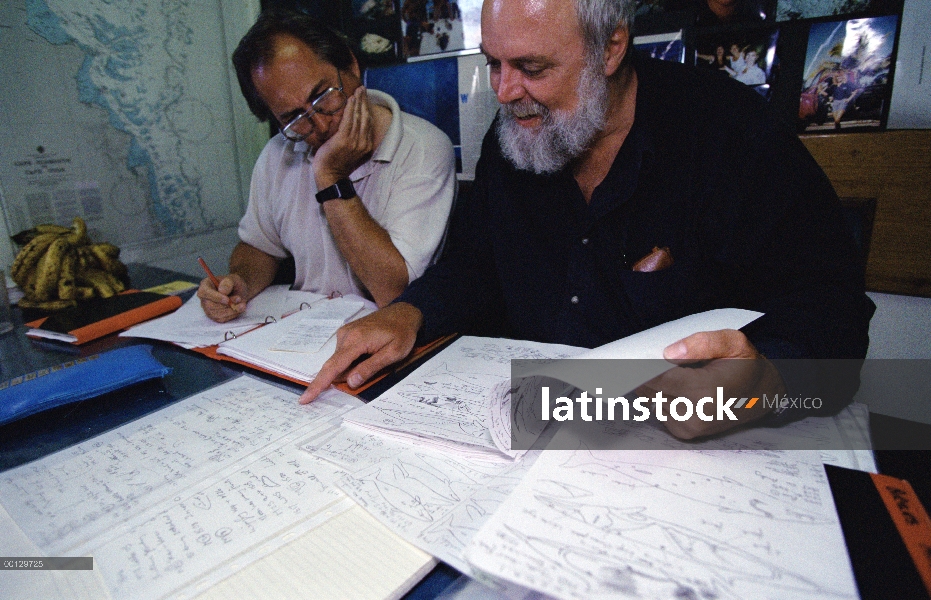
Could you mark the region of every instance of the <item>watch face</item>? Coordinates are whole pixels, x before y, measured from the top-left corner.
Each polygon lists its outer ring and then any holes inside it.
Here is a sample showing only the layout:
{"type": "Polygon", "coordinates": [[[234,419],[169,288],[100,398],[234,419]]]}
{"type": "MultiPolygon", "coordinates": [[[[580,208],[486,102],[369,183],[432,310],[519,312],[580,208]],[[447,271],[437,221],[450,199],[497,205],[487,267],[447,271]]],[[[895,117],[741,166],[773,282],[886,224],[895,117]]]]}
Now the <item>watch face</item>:
{"type": "Polygon", "coordinates": [[[346,179],[347,180],[341,180],[336,183],[336,187],[338,192],[338,198],[349,198],[355,195],[354,186],[350,180],[346,179]]]}

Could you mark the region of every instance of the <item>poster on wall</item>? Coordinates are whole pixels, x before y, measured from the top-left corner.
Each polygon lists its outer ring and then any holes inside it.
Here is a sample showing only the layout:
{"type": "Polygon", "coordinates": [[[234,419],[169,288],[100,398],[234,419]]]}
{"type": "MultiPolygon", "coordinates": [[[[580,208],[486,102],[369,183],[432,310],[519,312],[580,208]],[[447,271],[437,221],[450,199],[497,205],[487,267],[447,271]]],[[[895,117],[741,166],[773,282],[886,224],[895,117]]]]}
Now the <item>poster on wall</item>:
{"type": "Polygon", "coordinates": [[[427,61],[417,61],[370,69],[365,72],[364,83],[368,88],[380,90],[395,98],[402,110],[428,120],[442,130],[452,141],[457,156],[457,172],[459,179],[472,180],[483,139],[499,107],[491,85],[485,58],[481,53],[462,56],[449,56],[427,61]]]}
{"type": "Polygon", "coordinates": [[[634,47],[643,54],[657,59],[681,63],[685,63],[685,48],[682,37],[682,30],[671,33],[634,37],[634,47]]]}
{"type": "Polygon", "coordinates": [[[807,131],[880,128],[888,110],[891,87],[891,65],[898,20],[897,15],[843,21],[814,23],[810,27],[799,109],[799,130],[807,131]]]}
{"type": "Polygon", "coordinates": [[[402,52],[404,58],[414,59],[452,52],[477,49],[481,40],[480,29],[481,0],[401,0],[402,52]]]}
{"type": "Polygon", "coordinates": [[[696,65],[701,68],[721,71],[733,79],[750,86],[765,98],[769,99],[776,74],[776,47],[779,34],[779,30],[761,29],[759,30],[740,30],[698,35],[696,41],[696,65]]]}

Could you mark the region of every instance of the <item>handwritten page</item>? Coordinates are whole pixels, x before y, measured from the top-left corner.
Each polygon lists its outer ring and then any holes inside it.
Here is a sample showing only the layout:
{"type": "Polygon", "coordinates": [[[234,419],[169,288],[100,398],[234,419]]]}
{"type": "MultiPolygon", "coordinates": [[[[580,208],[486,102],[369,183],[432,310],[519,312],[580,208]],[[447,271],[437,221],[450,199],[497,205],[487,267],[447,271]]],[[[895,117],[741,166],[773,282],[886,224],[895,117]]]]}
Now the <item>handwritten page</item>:
{"type": "Polygon", "coordinates": [[[675,366],[663,360],[663,350],[672,343],[698,332],[725,329],[739,329],[762,315],[762,313],[740,309],[717,309],[687,316],[609,343],[594,349],[574,353],[565,360],[548,361],[525,370],[513,381],[498,384],[491,392],[492,399],[488,406],[490,412],[488,421],[492,439],[500,451],[513,456],[520,453],[511,449],[511,440],[515,438],[532,441],[540,433],[542,422],[534,410],[538,402],[512,402],[512,397],[533,397],[542,385],[549,385],[553,397],[565,395],[574,388],[590,390],[592,377],[579,375],[587,371],[573,364],[573,360],[628,360],[624,370],[612,368],[614,378],[624,379],[624,390],[632,389],[675,366]],[[518,431],[512,432],[512,423],[516,424],[518,431]],[[511,410],[517,411],[512,419],[511,410]]]}
{"type": "MultiPolygon", "coordinates": [[[[99,569],[90,571],[82,570],[5,570],[0,577],[0,598],[7,600],[32,600],[38,598],[45,600],[97,600],[107,597],[107,589],[100,577],[99,569]]],[[[5,557],[41,557],[44,553],[31,542],[0,504],[0,551],[5,557]]]]}
{"type": "Polygon", "coordinates": [[[356,315],[366,306],[362,300],[356,301],[340,298],[320,300],[301,311],[299,320],[295,322],[289,322],[290,326],[269,349],[273,351],[285,351],[290,352],[313,353],[319,352],[342,325],[356,315]]]}
{"type": "Polygon", "coordinates": [[[300,312],[284,318],[276,323],[269,324],[238,338],[226,341],[218,346],[217,353],[241,360],[266,370],[307,384],[312,380],[325,362],[334,353],[337,339],[333,336],[315,352],[285,352],[271,349],[282,339],[291,336],[290,332],[293,328],[302,329],[300,312]]]}
{"type": "MultiPolygon", "coordinates": [[[[640,380],[630,381],[629,390],[661,374],[674,365],[663,361],[663,350],[672,343],[698,332],[741,328],[760,317],[763,313],[741,309],[728,308],[711,310],[670,321],[571,357],[575,360],[639,359],[636,375],[640,380]]],[[[579,380],[579,370],[566,361],[556,361],[526,373],[526,376],[544,376],[567,383],[578,389],[585,389],[591,381],[579,380]]]]}
{"type": "Polygon", "coordinates": [[[374,309],[375,305],[371,302],[364,300],[357,296],[344,296],[341,297],[317,301],[303,310],[302,316],[306,318],[326,321],[335,320],[344,323],[350,320],[365,308],[374,309]]]}
{"type": "Polygon", "coordinates": [[[361,402],[334,390],[310,405],[298,405],[296,393],[244,375],[71,448],[1,474],[0,503],[37,549],[49,555],[93,555],[110,592],[116,597],[159,598],[197,584],[219,566],[235,557],[243,565],[274,550],[281,544],[352,505],[333,483],[337,472],[332,466],[297,449],[295,442],[314,433],[335,431],[341,415],[361,402]]]}
{"type": "Polygon", "coordinates": [[[565,599],[599,598],[621,594],[641,598],[857,598],[856,588],[827,480],[817,451],[635,450],[592,450],[583,445],[572,451],[545,450],[512,494],[472,540],[466,551],[467,561],[484,574],[565,599]]]}
{"type": "Polygon", "coordinates": [[[329,341],[343,324],[343,320],[331,319],[316,319],[300,315],[299,319],[278,338],[268,350],[275,351],[309,353],[317,353],[329,341]]]}
{"type": "Polygon", "coordinates": [[[344,426],[333,436],[322,434],[303,443],[302,448],[317,457],[329,461],[344,471],[336,482],[339,488],[380,521],[411,543],[461,571],[469,572],[462,553],[469,540],[516,486],[540,451],[531,451],[519,462],[500,462],[479,460],[425,446],[414,446],[349,426],[344,426]]]}
{"type": "Polygon", "coordinates": [[[509,456],[498,449],[489,430],[489,406],[492,388],[500,382],[510,378],[510,360],[515,359],[550,359],[571,356],[585,350],[570,346],[494,338],[466,337],[459,339],[429,360],[399,383],[373,401],[348,415],[346,421],[356,426],[402,439],[458,452],[463,456],[484,457],[489,460],[509,460],[509,456]]]}
{"type": "Polygon", "coordinates": [[[193,296],[175,312],[132,327],[121,333],[120,336],[131,337],[140,337],[172,342],[187,348],[205,347],[219,344],[232,335],[239,336],[267,322],[279,319],[285,315],[297,310],[304,304],[308,305],[326,298],[322,295],[308,292],[290,290],[287,285],[271,286],[249,301],[245,312],[234,320],[226,323],[217,323],[208,318],[201,307],[199,298],[193,296]]]}

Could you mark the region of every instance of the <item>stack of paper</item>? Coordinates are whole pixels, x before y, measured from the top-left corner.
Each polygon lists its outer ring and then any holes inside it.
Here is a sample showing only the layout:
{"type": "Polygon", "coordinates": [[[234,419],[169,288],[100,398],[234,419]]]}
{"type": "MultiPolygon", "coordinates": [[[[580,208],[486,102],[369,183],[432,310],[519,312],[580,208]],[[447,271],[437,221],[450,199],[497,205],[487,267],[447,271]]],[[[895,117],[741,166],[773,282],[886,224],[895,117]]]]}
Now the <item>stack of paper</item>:
{"type": "Polygon", "coordinates": [[[216,345],[226,340],[243,334],[261,325],[280,319],[284,316],[300,309],[302,305],[309,305],[327,298],[323,295],[307,292],[290,290],[286,284],[267,288],[248,303],[246,311],[234,320],[226,323],[217,323],[208,318],[201,307],[199,298],[194,296],[173,313],[130,328],[119,335],[127,337],[140,337],[171,342],[187,348],[198,348],[216,345]]]}
{"type": "MultiPolygon", "coordinates": [[[[492,338],[463,337],[434,357],[390,390],[369,404],[347,415],[346,423],[410,442],[455,451],[461,455],[491,459],[516,458],[522,453],[511,449],[511,361],[521,359],[655,359],[653,371],[638,369],[640,379],[628,381],[630,390],[674,365],[661,361],[663,349],[670,344],[696,332],[741,327],[759,317],[761,313],[736,309],[721,309],[689,316],[639,333],[592,350],[569,346],[492,338]]],[[[578,381],[577,370],[566,368],[568,361],[551,360],[526,377],[546,377],[567,383],[569,387],[584,388],[587,382],[578,381]]],[[[541,430],[528,431],[533,439],[541,430]]]]}
{"type": "Polygon", "coordinates": [[[493,387],[511,377],[510,363],[512,359],[546,359],[563,358],[581,353],[584,349],[569,346],[494,338],[462,337],[429,360],[399,383],[370,403],[346,416],[347,424],[399,440],[452,452],[462,457],[490,460],[509,460],[515,457],[500,450],[496,445],[489,428],[493,387]]]}
{"type": "Polygon", "coordinates": [[[323,364],[334,352],[336,345],[335,331],[345,322],[372,312],[374,305],[358,297],[343,297],[323,300],[305,309],[256,330],[221,343],[216,353],[243,361],[267,371],[283,375],[291,379],[307,383],[313,379],[323,364]]]}
{"type": "Polygon", "coordinates": [[[186,348],[216,348],[216,354],[243,361],[260,369],[306,383],[311,380],[334,351],[336,330],[346,322],[374,311],[376,304],[357,296],[332,298],[309,292],[289,290],[287,286],[274,286],[268,288],[250,301],[244,314],[231,322],[217,323],[205,316],[197,297],[193,297],[174,313],[131,328],[120,335],[131,337],[142,337],[172,342],[186,348]]]}
{"type": "MultiPolygon", "coordinates": [[[[331,390],[311,405],[300,406],[294,393],[244,375],[88,441],[2,474],[0,485],[0,531],[5,539],[19,540],[19,548],[35,547],[30,556],[94,556],[94,570],[112,598],[188,598],[296,540],[355,505],[333,485],[336,469],[298,449],[297,442],[304,437],[334,432],[341,414],[361,402],[350,396],[331,390]]],[[[406,556],[394,572],[385,572],[385,581],[405,586],[431,562],[370,522],[363,537],[378,539],[384,549],[406,556]]],[[[370,594],[351,583],[360,569],[368,570],[364,562],[378,559],[357,546],[325,588],[338,596],[386,597],[383,586],[370,594]]],[[[35,587],[18,586],[25,578],[2,578],[0,590],[5,599],[35,597],[35,587]]],[[[60,597],[81,597],[83,593],[57,581],[60,597]]],[[[312,571],[315,566],[304,564],[299,569],[312,571]]],[[[381,561],[388,570],[393,561],[381,561]]],[[[94,582],[79,581],[85,588],[94,582]]],[[[89,598],[107,595],[88,593],[89,598]]]]}

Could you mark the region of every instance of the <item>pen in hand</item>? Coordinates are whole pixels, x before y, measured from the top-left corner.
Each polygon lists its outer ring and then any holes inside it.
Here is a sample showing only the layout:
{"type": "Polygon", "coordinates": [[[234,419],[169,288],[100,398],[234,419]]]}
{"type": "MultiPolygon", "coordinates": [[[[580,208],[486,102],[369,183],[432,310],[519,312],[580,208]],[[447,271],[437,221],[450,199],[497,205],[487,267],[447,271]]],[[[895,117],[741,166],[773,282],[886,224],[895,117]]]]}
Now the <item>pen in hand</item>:
{"type": "Polygon", "coordinates": [[[198,257],[198,262],[205,272],[210,280],[216,288],[219,288],[220,281],[212,272],[202,257],[198,257]]]}

